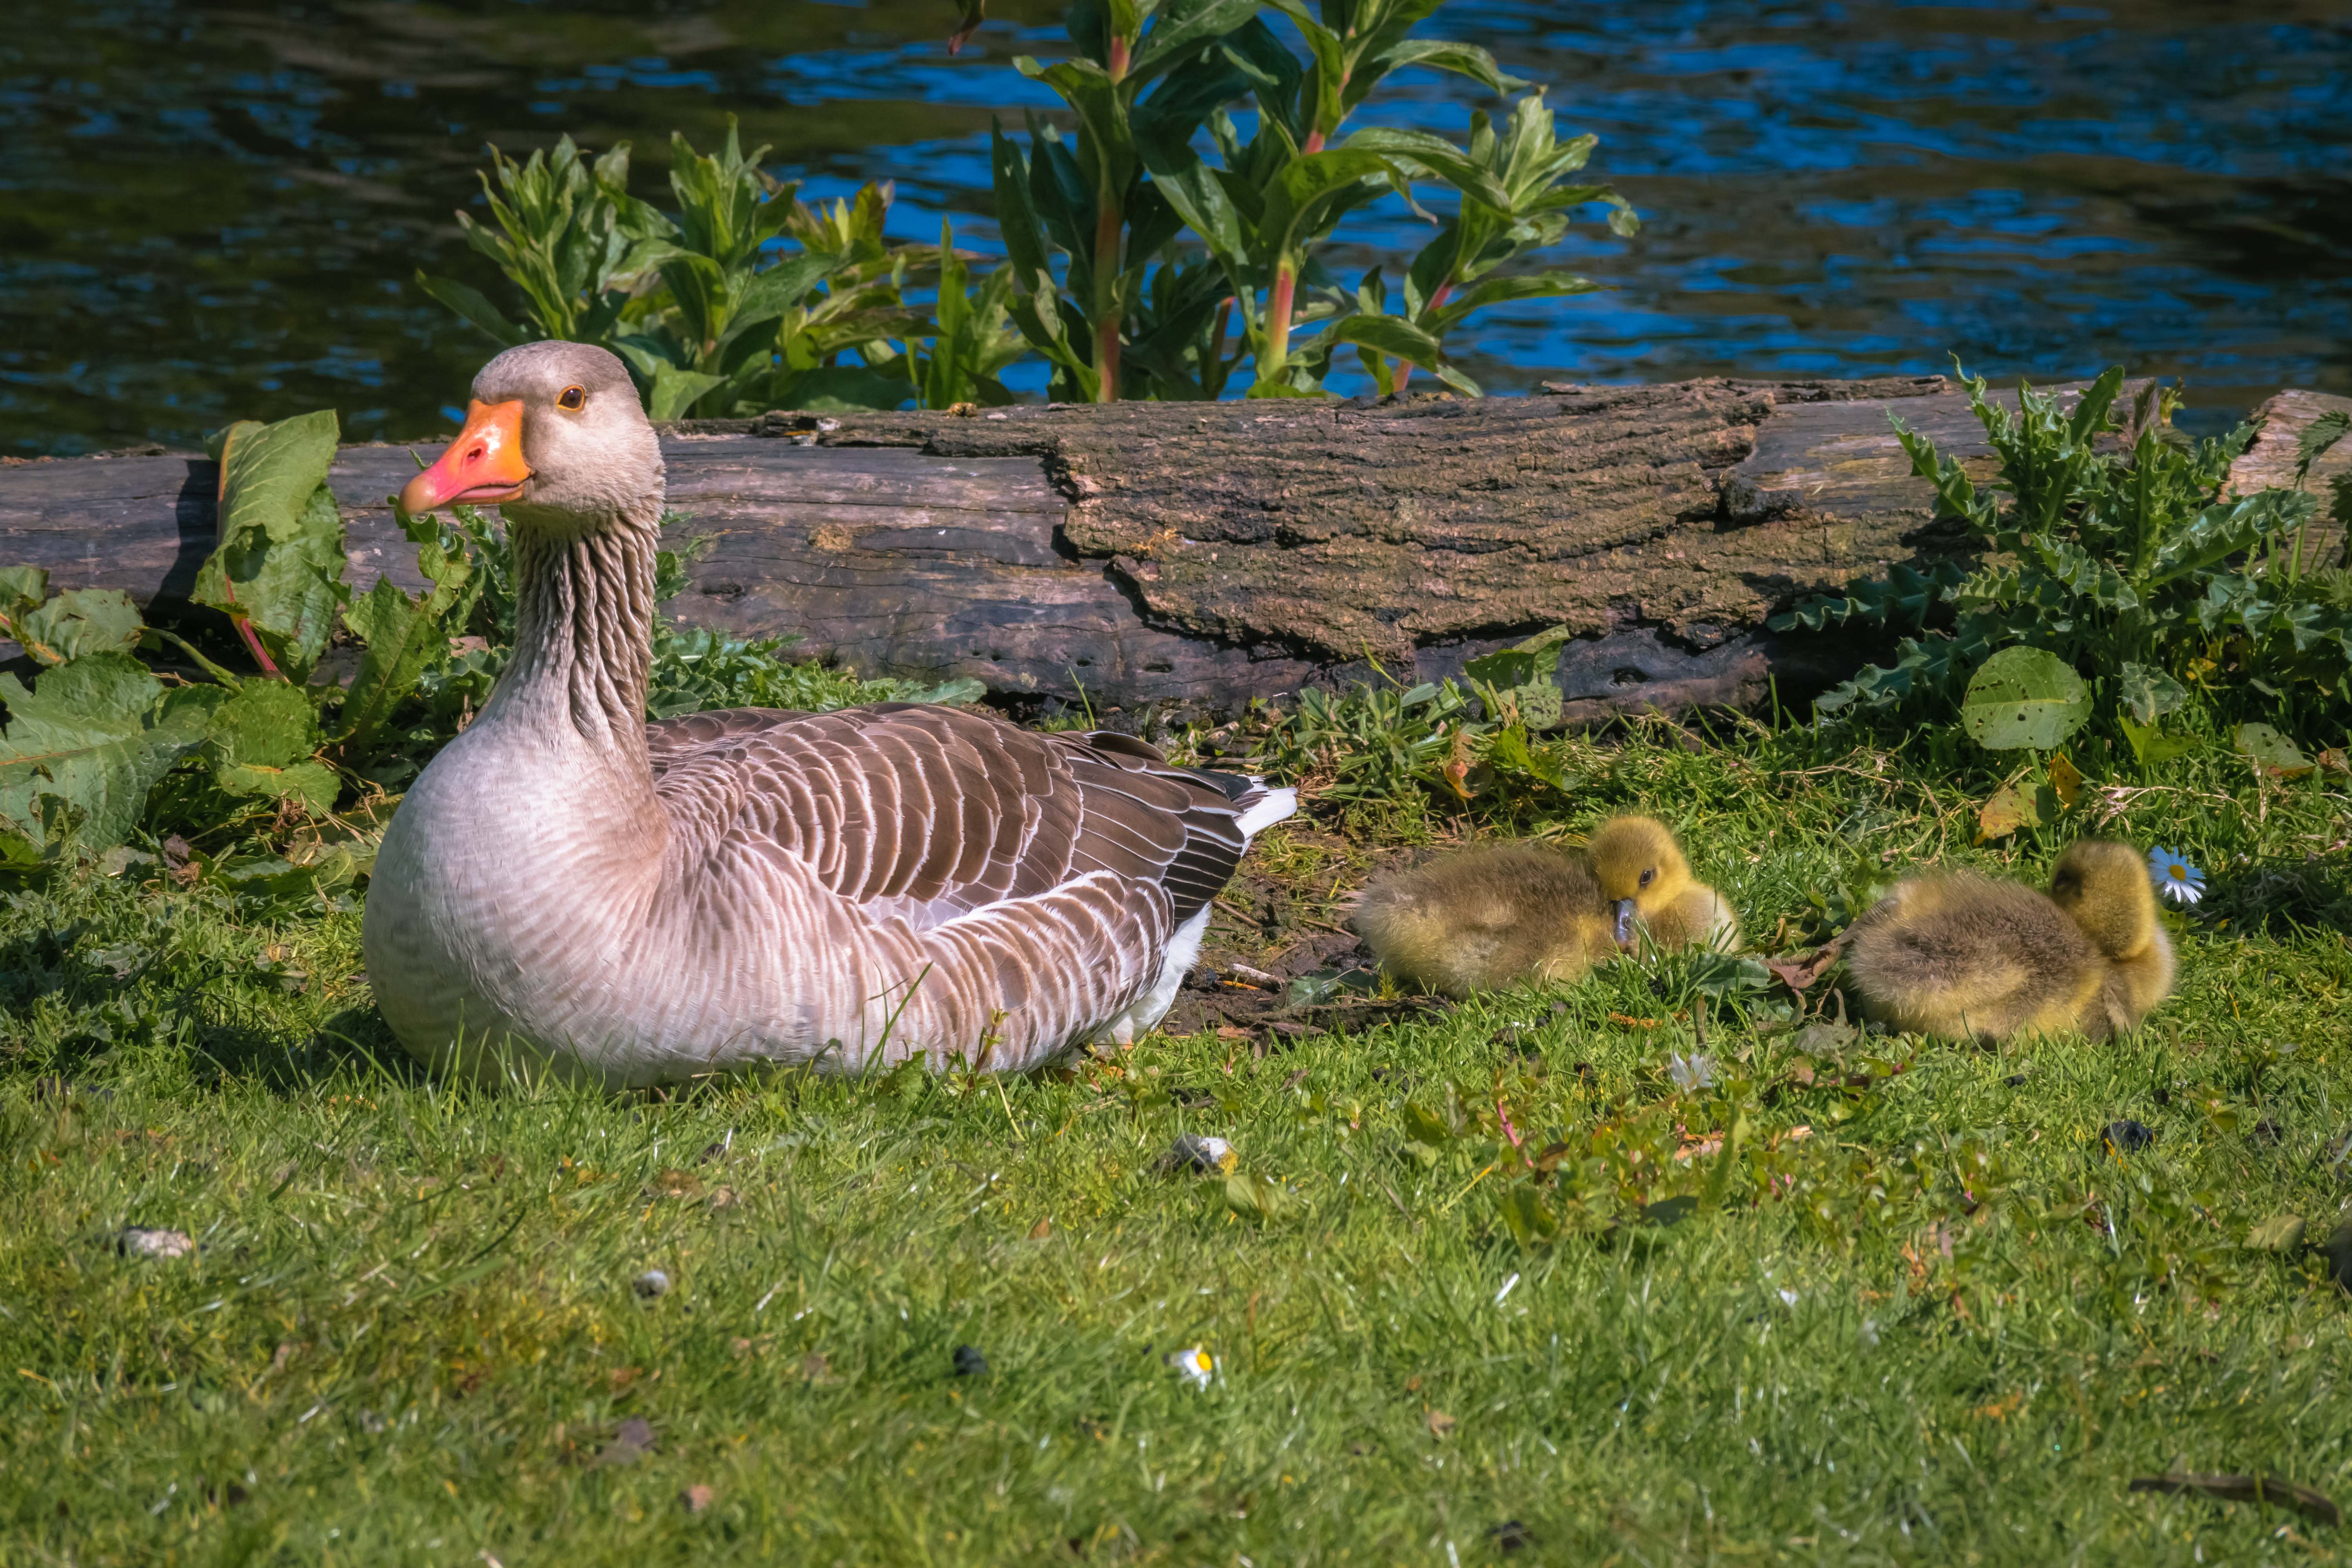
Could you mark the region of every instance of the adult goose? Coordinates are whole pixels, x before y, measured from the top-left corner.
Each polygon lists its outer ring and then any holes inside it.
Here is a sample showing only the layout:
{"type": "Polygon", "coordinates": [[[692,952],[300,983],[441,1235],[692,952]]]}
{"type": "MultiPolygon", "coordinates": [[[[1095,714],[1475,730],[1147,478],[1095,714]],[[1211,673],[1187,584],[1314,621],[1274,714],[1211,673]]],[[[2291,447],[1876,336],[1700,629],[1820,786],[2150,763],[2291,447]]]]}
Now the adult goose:
{"type": "Polygon", "coordinates": [[[480,1078],[517,1066],[620,1089],[775,1063],[855,1073],[916,1056],[999,1069],[1028,1069],[1098,1037],[1125,1042],[1162,1017],[1199,949],[1214,897],[1259,831],[1293,812],[1295,795],[1253,780],[1176,768],[1148,745],[1118,733],[1033,734],[955,709],[895,703],[822,714],[745,709],[646,722],[655,562],[665,479],[660,447],[620,360],[595,347],[551,341],[509,349],[480,371],[462,434],[401,496],[411,515],[457,503],[501,505],[514,548],[519,627],[511,663],[477,719],[430,763],[405,795],[381,847],[363,917],[363,955],[378,1003],[398,1038],[419,1058],[480,1078]]]}

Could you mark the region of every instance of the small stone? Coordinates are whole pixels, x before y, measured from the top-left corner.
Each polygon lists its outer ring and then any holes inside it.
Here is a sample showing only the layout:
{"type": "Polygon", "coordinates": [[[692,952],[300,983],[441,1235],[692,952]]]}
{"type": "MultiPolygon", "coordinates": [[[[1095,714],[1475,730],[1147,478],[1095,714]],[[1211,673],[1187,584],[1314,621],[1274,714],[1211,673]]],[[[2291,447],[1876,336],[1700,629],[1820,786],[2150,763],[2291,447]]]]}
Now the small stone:
{"type": "Polygon", "coordinates": [[[2005,1085],[2013,1089],[2023,1087],[2027,1081],[2027,1076],[2021,1073],[2008,1076],[2004,1080],[2005,1085]]]}
{"type": "Polygon", "coordinates": [[[1229,1142],[1220,1137],[1187,1134],[1177,1138],[1159,1163],[1162,1173],[1230,1173],[1237,1167],[1238,1157],[1229,1142]]]}
{"type": "Polygon", "coordinates": [[[632,1281],[632,1289],[640,1299],[652,1300],[659,1297],[669,1289],[671,1282],[666,1272],[656,1268],[644,1271],[632,1281]]]}
{"type": "Polygon", "coordinates": [[[955,1375],[966,1377],[985,1375],[989,1370],[988,1363],[981,1351],[970,1345],[960,1345],[954,1349],[952,1360],[955,1375]]]}
{"type": "Polygon", "coordinates": [[[195,1244],[188,1235],[181,1231],[131,1226],[121,1230],[116,1238],[118,1250],[122,1256],[165,1258],[176,1258],[191,1255],[195,1249],[195,1244]]]}
{"type": "Polygon", "coordinates": [[[713,1489],[708,1485],[697,1484],[687,1487],[679,1495],[680,1504],[690,1513],[698,1513],[706,1510],[716,1497],[713,1489]]]}
{"type": "Polygon", "coordinates": [[[2135,1120],[2120,1119],[2107,1124],[2103,1130],[2103,1139],[2107,1147],[2119,1153],[2129,1153],[2146,1148],[2155,1141],[2156,1135],[2152,1130],[2135,1120]]]}

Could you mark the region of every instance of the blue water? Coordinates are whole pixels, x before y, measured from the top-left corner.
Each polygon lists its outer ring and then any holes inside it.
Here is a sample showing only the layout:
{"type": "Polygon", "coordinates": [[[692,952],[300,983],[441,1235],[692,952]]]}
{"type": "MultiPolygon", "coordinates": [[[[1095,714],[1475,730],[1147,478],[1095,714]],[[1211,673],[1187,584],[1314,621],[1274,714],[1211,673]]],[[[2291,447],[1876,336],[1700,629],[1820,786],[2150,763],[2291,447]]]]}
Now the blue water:
{"type": "MultiPolygon", "coordinates": [[[[1642,210],[1643,232],[1621,241],[1595,221],[1543,260],[1612,286],[1608,293],[1490,310],[1456,339],[1457,358],[1494,391],[1523,390],[1544,379],[1660,380],[1699,374],[1853,376],[1947,370],[1951,353],[1995,376],[2084,376],[2111,363],[2188,380],[2196,424],[2221,424],[2284,384],[2352,392],[2351,5],[2273,5],[2260,23],[2226,5],[1527,4],[1454,0],[1431,27],[1493,48],[1508,71],[1545,85],[1563,127],[1601,136],[1593,164],[1642,210]]],[[[335,405],[354,438],[431,430],[488,346],[408,284],[417,266],[503,290],[446,215],[475,197],[480,146],[635,141],[641,195],[665,200],[661,164],[673,127],[709,146],[731,110],[806,196],[845,195],[870,177],[896,181],[895,235],[932,240],[944,212],[968,247],[992,248],[985,147],[989,117],[1055,112],[1059,100],[1008,62],[1063,48],[1056,5],[1004,5],[959,58],[945,54],[948,1],[552,6],[484,0],[461,11],[350,0],[262,16],[164,4],[35,2],[0,47],[0,451],[69,453],[152,439],[184,444],[226,419],[335,405]]],[[[1460,133],[1486,96],[1464,79],[1412,72],[1356,119],[1460,133]]],[[[1397,274],[1428,230],[1397,204],[1353,217],[1326,259],[1346,279],[1377,263],[1397,274]]],[[[1041,394],[1043,368],[1008,378],[1041,394]]]]}

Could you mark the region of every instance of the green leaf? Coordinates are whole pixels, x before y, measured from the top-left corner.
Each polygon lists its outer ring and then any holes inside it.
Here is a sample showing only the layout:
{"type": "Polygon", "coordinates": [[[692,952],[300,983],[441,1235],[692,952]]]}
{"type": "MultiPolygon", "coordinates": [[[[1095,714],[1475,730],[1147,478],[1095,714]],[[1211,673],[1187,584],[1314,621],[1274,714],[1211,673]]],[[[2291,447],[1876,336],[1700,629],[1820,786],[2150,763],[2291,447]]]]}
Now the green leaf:
{"type": "Polygon", "coordinates": [[[478,289],[457,280],[432,276],[419,270],[414,275],[417,287],[429,297],[449,308],[487,334],[502,348],[515,346],[533,340],[533,332],[507,320],[478,289]]]}
{"type": "Polygon", "coordinates": [[[778,387],[784,406],[798,410],[819,412],[898,409],[917,395],[914,385],[905,377],[887,375],[867,366],[842,365],[803,372],[778,387]]]}
{"type": "Polygon", "coordinates": [[[1253,19],[1261,7],[1262,0],[1206,0],[1205,4],[1165,8],[1134,53],[1123,81],[1130,92],[1146,81],[1172,68],[1253,19]]]}
{"type": "Polygon", "coordinates": [[[0,700],[7,708],[10,721],[0,742],[0,825],[40,843],[47,839],[39,801],[53,796],[81,816],[74,838],[84,850],[96,853],[122,842],[140,818],[149,791],[171,766],[203,745],[208,711],[229,694],[215,687],[179,688],[167,692],[150,671],[124,653],[102,650],[44,672],[30,691],[13,676],[0,675],[0,700]]]}
{"type": "Polygon", "coordinates": [[[1505,1191],[1500,1205],[1502,1217],[1514,1240],[1524,1249],[1533,1250],[1556,1237],[1560,1228],[1559,1219],[1545,1202],[1540,1190],[1524,1181],[1505,1191]]]}
{"type": "Polygon", "coordinates": [[[1353,133],[1345,147],[1381,154],[1400,163],[1414,164],[1451,184],[1465,197],[1502,213],[1512,208],[1511,195],[1493,172],[1476,163],[1449,140],[1431,132],[1374,126],[1353,133]]]}
{"type": "MultiPolygon", "coordinates": [[[[86,654],[110,650],[127,653],[135,648],[144,629],[140,613],[126,593],[120,590],[79,589],[68,591],[46,603],[17,598],[14,608],[9,604],[15,589],[0,584],[0,629],[23,645],[27,654],[43,666],[55,666],[86,654]]],[[[46,585],[47,574],[32,568],[19,568],[36,574],[36,592],[46,585]]]]}
{"type": "Polygon", "coordinates": [[[2347,431],[2352,429],[2352,413],[2340,408],[2327,410],[2317,416],[2297,435],[2297,471],[2298,482],[2313,463],[2344,437],[2347,431]]]}
{"type": "Polygon", "coordinates": [[[325,478],[335,455],[338,428],[333,410],[322,410],[265,426],[243,421],[226,431],[221,459],[216,547],[199,569],[192,597],[254,627],[283,672],[298,683],[305,679],[332,634],[340,583],[345,567],[342,518],[325,478]]]}
{"type": "Polygon", "coordinates": [[[315,706],[308,690],[284,682],[251,681],[214,710],[206,727],[207,750],[215,762],[215,783],[226,795],[295,797],[320,813],[331,809],[341,787],[334,771],[310,759],[320,740],[315,706]]]}
{"type": "Polygon", "coordinates": [[[723,376],[682,369],[666,360],[656,363],[647,399],[647,418],[657,422],[681,418],[696,401],[728,379],[723,376]]]}
{"type": "Polygon", "coordinates": [[[1243,1217],[1262,1224],[1275,1223],[1300,1212],[1304,1206],[1297,1193],[1268,1177],[1255,1173],[1236,1173],[1227,1177],[1223,1184],[1223,1198],[1228,1208],[1243,1217]]]}
{"type": "Polygon", "coordinates": [[[2164,716],[2179,710],[2188,700],[2189,691],[2162,668],[2126,660],[2119,668],[2117,679],[2117,696],[2141,725],[2152,724],[2164,716]]]}
{"type": "Polygon", "coordinates": [[[2263,773],[2279,777],[2297,777],[2310,772],[2315,764],[2289,740],[2271,724],[2249,723],[2239,726],[2231,738],[2234,750],[2263,773]]]}
{"type": "Polygon", "coordinates": [[[1484,48],[1448,40],[1406,40],[1389,50],[1382,60],[1387,73],[1418,65],[1466,76],[1478,81],[1496,96],[1506,96],[1529,86],[1526,80],[1504,74],[1492,55],[1484,48]]]}
{"type": "Polygon", "coordinates": [[[2153,726],[2146,726],[2134,722],[2130,718],[2120,718],[2119,724],[2137,758],[2143,766],[2152,765],[2193,752],[2200,747],[2201,742],[2194,737],[2165,735],[2153,726]]]}
{"type": "Polygon", "coordinates": [[[1266,250],[1278,257],[1291,254],[1304,242],[1331,226],[1350,208],[1374,199],[1402,177],[1392,163],[1374,152],[1345,147],[1303,155],[1284,167],[1265,192],[1265,208],[1259,225],[1260,240],[1266,250]]]}
{"type": "Polygon", "coordinates": [[[2044,649],[2013,647],[1998,651],[1979,668],[1970,681],[1960,711],[1964,728],[1986,750],[2053,749],[2087,722],[2091,710],[2090,689],[2079,676],[2053,654],[2044,649]]]}
{"type": "Polygon", "coordinates": [[[1418,325],[1402,317],[1360,314],[1346,316],[1321,333],[1317,342],[1332,345],[1354,343],[1424,368],[1435,370],[1444,363],[1443,350],[1436,338],[1418,325]]]}

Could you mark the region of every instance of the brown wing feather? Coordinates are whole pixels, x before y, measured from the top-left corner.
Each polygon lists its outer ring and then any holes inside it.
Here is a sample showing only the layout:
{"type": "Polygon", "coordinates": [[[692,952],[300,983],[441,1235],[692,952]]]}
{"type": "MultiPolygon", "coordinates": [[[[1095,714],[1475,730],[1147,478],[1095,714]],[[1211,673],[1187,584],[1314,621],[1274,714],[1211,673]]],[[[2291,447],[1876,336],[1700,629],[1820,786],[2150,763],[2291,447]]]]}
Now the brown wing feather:
{"type": "Polygon", "coordinates": [[[1097,870],[1163,889],[1177,922],[1197,912],[1227,881],[1246,844],[1237,821],[1257,795],[1171,765],[1147,743],[1114,732],[1034,734],[952,709],[890,703],[821,715],[744,709],[692,715],[647,726],[656,786],[676,818],[702,825],[711,844],[749,833],[803,860],[832,890],[864,905],[883,906],[925,927],[1007,899],[1034,897],[1097,870]]]}

